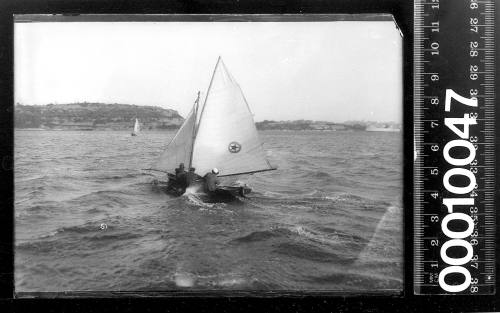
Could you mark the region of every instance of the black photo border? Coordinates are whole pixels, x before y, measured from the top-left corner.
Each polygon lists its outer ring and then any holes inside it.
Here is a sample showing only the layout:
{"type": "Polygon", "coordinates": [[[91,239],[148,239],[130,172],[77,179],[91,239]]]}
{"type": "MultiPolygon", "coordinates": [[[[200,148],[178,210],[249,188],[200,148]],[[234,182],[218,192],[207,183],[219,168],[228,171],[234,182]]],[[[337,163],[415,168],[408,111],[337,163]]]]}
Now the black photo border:
{"type": "MultiPolygon", "coordinates": [[[[195,1],[107,0],[5,0],[0,2],[0,154],[1,162],[0,203],[0,311],[5,312],[13,311],[20,312],[44,311],[63,312],[89,312],[106,311],[117,312],[150,311],[184,312],[188,311],[205,312],[275,311],[280,312],[358,312],[362,311],[377,312],[395,311],[404,312],[491,312],[500,310],[500,296],[417,296],[413,294],[413,110],[413,0],[297,0],[293,1],[277,0],[259,0],[255,1],[235,0],[195,1]],[[288,295],[278,293],[261,297],[208,296],[187,297],[171,295],[140,297],[136,295],[107,298],[94,298],[87,296],[69,299],[14,299],[13,236],[14,219],[13,142],[14,99],[13,94],[13,14],[66,14],[70,15],[87,14],[336,14],[371,13],[385,13],[392,14],[403,35],[404,85],[403,117],[404,155],[403,171],[404,185],[404,292],[394,296],[354,294],[298,294],[288,295]]],[[[497,151],[499,134],[496,128],[495,152],[497,151]]],[[[499,186],[497,181],[495,199],[497,204],[499,186]]],[[[500,8],[496,9],[497,26],[500,8]]],[[[499,257],[499,246],[497,241],[496,252],[499,257]]],[[[497,258],[497,276],[500,265],[497,258]]],[[[498,61],[498,48],[495,54],[498,61]]],[[[497,225],[499,220],[497,212],[497,225]]],[[[499,284],[497,279],[497,292],[499,284]]]]}

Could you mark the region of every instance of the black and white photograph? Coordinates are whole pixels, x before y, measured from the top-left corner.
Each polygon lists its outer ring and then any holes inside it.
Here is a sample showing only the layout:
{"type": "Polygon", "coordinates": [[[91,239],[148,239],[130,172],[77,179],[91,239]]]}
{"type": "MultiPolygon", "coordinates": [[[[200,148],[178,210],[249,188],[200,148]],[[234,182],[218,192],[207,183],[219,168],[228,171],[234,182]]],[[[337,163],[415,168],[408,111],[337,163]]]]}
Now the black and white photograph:
{"type": "Polygon", "coordinates": [[[14,284],[17,297],[46,293],[120,291],[144,292],[157,291],[270,291],[401,294],[403,287],[403,37],[391,14],[334,14],[315,20],[276,15],[245,16],[215,15],[208,18],[169,16],[155,19],[105,16],[16,15],[14,29],[14,284]]]}

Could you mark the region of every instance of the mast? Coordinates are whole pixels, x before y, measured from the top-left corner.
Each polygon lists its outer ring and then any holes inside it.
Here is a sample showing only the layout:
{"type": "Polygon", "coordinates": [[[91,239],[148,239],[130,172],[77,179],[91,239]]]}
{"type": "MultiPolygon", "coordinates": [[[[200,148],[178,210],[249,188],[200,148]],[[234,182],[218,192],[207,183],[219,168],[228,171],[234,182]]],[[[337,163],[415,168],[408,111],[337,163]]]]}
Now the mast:
{"type": "Polygon", "coordinates": [[[197,98],[194,105],[194,111],[195,121],[193,124],[192,137],[191,150],[188,168],[188,172],[189,171],[192,165],[193,153],[194,146],[196,135],[196,129],[197,131],[196,123],[196,119],[197,115],[198,107],[200,96],[200,91],[198,91],[197,96],[197,98]]]}

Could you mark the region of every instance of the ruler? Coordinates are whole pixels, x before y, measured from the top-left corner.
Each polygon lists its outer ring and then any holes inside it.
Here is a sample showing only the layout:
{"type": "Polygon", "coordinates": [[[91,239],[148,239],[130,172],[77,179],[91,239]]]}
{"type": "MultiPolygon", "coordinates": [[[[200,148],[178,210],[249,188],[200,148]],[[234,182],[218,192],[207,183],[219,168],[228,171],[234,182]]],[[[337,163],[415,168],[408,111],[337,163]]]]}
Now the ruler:
{"type": "Polygon", "coordinates": [[[495,64],[494,55],[494,0],[414,0],[414,141],[415,145],[414,162],[414,294],[495,294],[495,217],[494,191],[495,182],[494,147],[494,102],[495,98],[494,81],[495,64]]]}

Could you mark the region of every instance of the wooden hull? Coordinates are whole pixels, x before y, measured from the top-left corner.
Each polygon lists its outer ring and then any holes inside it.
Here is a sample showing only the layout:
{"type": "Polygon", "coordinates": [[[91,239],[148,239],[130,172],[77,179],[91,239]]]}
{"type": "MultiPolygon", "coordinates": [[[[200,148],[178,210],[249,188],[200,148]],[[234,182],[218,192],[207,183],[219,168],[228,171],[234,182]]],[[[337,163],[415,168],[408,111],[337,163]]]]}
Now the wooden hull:
{"type": "Polygon", "coordinates": [[[216,189],[215,193],[228,193],[234,196],[239,196],[244,197],[250,193],[251,193],[252,189],[250,187],[246,186],[220,186],[216,189]]]}
{"type": "MultiPolygon", "coordinates": [[[[217,201],[218,199],[223,200],[227,200],[234,199],[238,197],[246,197],[253,190],[247,186],[222,186],[217,186],[216,190],[212,192],[205,192],[203,195],[213,200],[217,201]]],[[[169,174],[169,181],[167,187],[167,192],[173,195],[178,196],[182,195],[185,191],[176,180],[174,175],[169,174]]],[[[196,181],[193,185],[198,187],[197,190],[203,191],[204,184],[203,181],[196,181]]]]}

